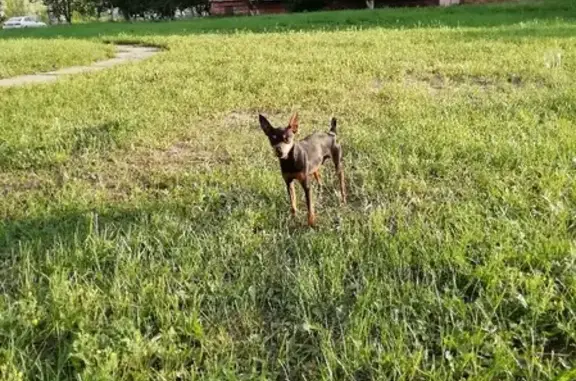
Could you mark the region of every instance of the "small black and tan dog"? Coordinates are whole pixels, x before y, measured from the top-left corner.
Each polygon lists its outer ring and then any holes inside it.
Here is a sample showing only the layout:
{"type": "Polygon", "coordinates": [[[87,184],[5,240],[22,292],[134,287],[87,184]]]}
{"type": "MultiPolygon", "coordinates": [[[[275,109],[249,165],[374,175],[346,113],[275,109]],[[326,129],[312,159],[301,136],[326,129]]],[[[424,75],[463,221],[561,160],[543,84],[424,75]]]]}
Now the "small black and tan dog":
{"type": "Polygon", "coordinates": [[[279,159],[281,171],[288,190],[292,214],[296,214],[296,200],[293,180],[298,180],[304,189],[306,198],[308,217],[308,225],[313,226],[315,222],[315,215],[311,195],[310,178],[312,174],[320,185],[319,168],[329,157],[333,160],[339,180],[342,204],[346,202],[346,197],[343,171],[342,166],[342,147],[336,142],[337,122],[335,118],[331,118],[331,126],[328,133],[316,132],[297,142],[295,136],[298,131],[298,115],[294,114],[291,118],[287,127],[283,128],[274,128],[266,118],[260,114],[259,118],[260,126],[267,136],[276,155],[279,159]]]}

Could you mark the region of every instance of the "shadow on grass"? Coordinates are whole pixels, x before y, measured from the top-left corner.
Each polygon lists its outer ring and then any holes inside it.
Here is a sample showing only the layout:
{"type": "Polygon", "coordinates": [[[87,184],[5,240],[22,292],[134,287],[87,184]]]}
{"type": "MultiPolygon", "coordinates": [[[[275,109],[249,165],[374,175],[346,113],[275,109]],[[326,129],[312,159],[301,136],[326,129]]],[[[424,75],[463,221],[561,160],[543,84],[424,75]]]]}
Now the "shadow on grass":
{"type": "MultiPolygon", "coordinates": [[[[185,218],[189,208],[180,204],[159,201],[149,203],[149,205],[136,207],[130,206],[110,206],[92,209],[77,209],[65,210],[45,216],[0,221],[0,244],[4,252],[13,253],[22,250],[27,250],[39,255],[55,248],[68,249],[75,247],[82,246],[90,236],[114,239],[135,227],[145,225],[147,229],[152,228],[151,220],[155,214],[172,215],[185,218]]],[[[194,212],[194,220],[210,219],[210,223],[205,225],[207,233],[213,234],[225,222],[227,215],[218,212],[218,205],[214,204],[201,213],[194,212]]]]}
{"type": "MultiPolygon", "coordinates": [[[[200,340],[214,341],[214,332],[225,328],[238,347],[248,343],[253,334],[259,345],[251,354],[273,367],[267,371],[291,379],[318,379],[318,370],[325,362],[327,339],[337,350],[350,332],[350,320],[361,296],[372,280],[384,273],[390,276],[389,282],[406,282],[434,286],[445,300],[463,297],[463,302],[470,306],[482,302],[489,282],[471,266],[423,260],[424,255],[414,246],[406,245],[412,252],[403,261],[386,268],[386,258],[377,265],[368,258],[386,247],[379,241],[390,238],[372,239],[359,253],[339,257],[341,272],[326,271],[326,256],[333,251],[342,250],[338,238],[322,232],[311,234],[273,231],[274,241],[264,240],[261,246],[244,247],[236,242],[227,242],[228,221],[248,203],[242,195],[249,193],[253,203],[262,200],[274,204],[269,195],[252,188],[241,188],[221,192],[219,196],[195,205],[182,201],[162,200],[131,206],[112,205],[91,209],[72,209],[45,216],[0,221],[0,247],[4,248],[0,257],[4,262],[0,272],[0,288],[8,305],[19,303],[25,292],[18,271],[27,266],[36,294],[49,293],[51,271],[77,271],[82,281],[96,286],[104,295],[100,305],[111,313],[94,325],[99,335],[115,338],[103,344],[123,355],[120,339],[130,339],[128,331],[120,336],[110,326],[127,319],[146,341],[173,327],[178,331],[171,344],[184,347],[205,345],[200,340]],[[153,327],[148,330],[132,316],[121,315],[107,305],[111,292],[110,284],[118,268],[114,243],[144,245],[149,254],[138,256],[138,277],[154,277],[156,273],[146,271],[150,264],[173,261],[171,249],[196,242],[185,238],[189,232],[199,235],[206,245],[199,250],[209,251],[193,257],[182,256],[188,261],[201,261],[200,271],[174,280],[175,290],[201,296],[199,302],[192,300],[189,306],[178,307],[167,302],[161,309],[139,305],[139,320],[153,327]],[[183,313],[187,315],[201,310],[206,336],[200,339],[192,332],[184,331],[170,318],[183,313]],[[83,247],[84,243],[100,236],[106,245],[83,247]],[[257,323],[244,313],[255,311],[257,323]],[[166,220],[181,222],[166,229],[166,220]],[[60,258],[53,260],[52,252],[60,250],[60,258]],[[229,245],[221,251],[215,248],[222,243],[229,245]],[[79,255],[82,250],[90,252],[86,257],[79,255]],[[241,253],[245,250],[253,250],[258,253],[241,253]],[[382,266],[379,271],[373,271],[374,266],[382,266]],[[26,251],[29,259],[20,258],[26,251]],[[90,278],[94,274],[100,275],[100,279],[90,278]],[[142,233],[130,236],[129,231],[142,233]],[[237,316],[249,318],[233,320],[237,316]]],[[[0,346],[8,335],[18,338],[17,349],[35,365],[24,368],[41,372],[48,375],[59,374],[61,379],[74,379],[86,364],[71,356],[77,338],[82,335],[94,334],[78,325],[83,316],[75,316],[56,332],[50,320],[44,318],[36,328],[26,327],[17,314],[12,314],[14,321],[0,328],[0,346]]],[[[408,301],[408,322],[423,318],[430,323],[418,334],[436,358],[442,358],[441,334],[437,331],[449,312],[449,305],[415,299],[408,301]]],[[[538,336],[550,338],[546,350],[573,355],[574,339],[549,323],[559,319],[551,311],[538,322],[538,336]]],[[[530,311],[513,296],[500,303],[499,317],[519,325],[530,316],[530,311]]],[[[162,348],[147,353],[147,363],[159,372],[165,367],[162,348]]],[[[208,363],[223,353],[207,351],[193,366],[201,371],[210,367],[208,363]]],[[[366,329],[366,338],[380,339],[382,326],[373,321],[366,329]]],[[[235,364],[239,371],[252,372],[250,359],[235,364]]],[[[41,307],[50,310],[54,306],[49,298],[38,297],[41,307]]],[[[359,362],[353,372],[371,372],[359,362]]],[[[128,289],[136,295],[145,294],[146,289],[128,289]]],[[[522,341],[509,343],[522,352],[522,341]]],[[[281,217],[270,217],[273,225],[281,217]]],[[[243,353],[232,352],[226,355],[237,356],[243,353]]],[[[376,359],[371,354],[366,361],[376,359]]],[[[167,271],[163,276],[172,277],[167,271]]]]}
{"type": "MultiPolygon", "coordinates": [[[[0,271],[0,290],[8,301],[15,303],[25,297],[24,277],[35,279],[33,291],[43,308],[51,310],[50,292],[52,272],[70,272],[71,276],[94,285],[105,294],[112,292],[112,280],[119,275],[118,254],[114,248],[115,244],[134,245],[134,250],[148,250],[150,254],[138,256],[138,264],[143,268],[165,261],[179,261],[170,257],[175,245],[192,245],[197,241],[187,239],[185,235],[194,233],[206,244],[204,251],[228,233],[229,222],[242,207],[242,191],[235,189],[199,205],[193,205],[180,201],[160,200],[133,206],[112,205],[90,209],[69,209],[44,216],[0,221],[0,240],[2,267],[0,271]],[[180,221],[170,228],[165,227],[165,220],[180,221]]],[[[213,291],[205,283],[193,281],[186,287],[197,287],[196,292],[204,293],[201,310],[216,327],[232,324],[226,317],[228,310],[234,311],[234,307],[229,305],[231,298],[249,299],[246,287],[255,286],[251,307],[260,314],[262,335],[266,340],[269,365],[288,361],[290,377],[296,377],[300,374],[310,374],[311,364],[321,365],[322,357],[321,341],[316,332],[309,332],[302,327],[303,313],[298,295],[299,286],[295,277],[304,262],[309,267],[321,266],[317,259],[324,247],[312,247],[308,253],[301,250],[309,240],[316,240],[316,236],[306,236],[305,229],[293,228],[291,232],[277,233],[275,245],[252,248],[263,253],[265,266],[259,271],[253,256],[223,256],[216,258],[218,251],[202,254],[197,260],[203,261],[207,278],[223,276],[225,283],[237,284],[230,290],[224,287],[213,291]],[[285,341],[289,339],[303,357],[288,356],[284,351],[285,341]],[[235,279],[243,274],[242,267],[252,267],[254,274],[242,279],[235,279]]],[[[75,341],[84,331],[73,321],[55,335],[50,321],[42,320],[32,331],[23,324],[15,324],[5,330],[21,340],[19,347],[35,365],[26,368],[42,367],[43,374],[64,374],[72,378],[82,370],[81,362],[70,360],[75,341]]],[[[357,287],[349,286],[347,292],[335,299],[327,290],[318,300],[310,300],[316,315],[315,320],[325,322],[325,328],[333,331],[335,336],[342,336],[347,314],[337,311],[343,308],[345,313],[354,304],[357,287]]],[[[157,310],[144,308],[140,312],[142,321],[155,322],[153,332],[140,325],[141,334],[148,338],[166,330],[166,319],[156,315],[157,310]]],[[[181,334],[178,339],[183,344],[198,341],[194,334],[181,334]]],[[[256,199],[267,200],[270,196],[253,189],[245,189],[256,199]]],[[[284,216],[271,214],[271,221],[261,222],[279,225],[284,216]]],[[[360,277],[353,274],[357,269],[351,265],[350,279],[360,277]]],[[[111,325],[113,320],[121,318],[111,314],[107,321],[111,325]]],[[[151,353],[151,359],[159,356],[161,365],[161,354],[151,353]]],[[[144,277],[152,275],[144,270],[140,276],[144,277]]],[[[107,328],[102,327],[102,334],[107,334],[107,328]]]]}
{"type": "Polygon", "coordinates": [[[403,8],[392,8],[369,10],[326,11],[320,12],[221,18],[213,17],[209,18],[167,22],[140,22],[92,23],[67,26],[54,26],[41,29],[13,30],[1,31],[0,38],[104,38],[108,40],[116,37],[128,42],[133,38],[174,35],[181,36],[206,33],[235,33],[239,31],[258,33],[291,31],[342,30],[353,28],[392,28],[396,29],[426,27],[491,27],[506,26],[535,21],[546,23],[552,23],[560,20],[568,22],[576,21],[576,3],[570,0],[551,0],[547,1],[524,2],[507,4],[477,5],[468,5],[449,7],[403,8]]]}
{"type": "Polygon", "coordinates": [[[0,171],[8,171],[33,169],[37,170],[55,167],[62,163],[54,158],[59,154],[65,153],[67,157],[74,157],[91,152],[101,152],[115,147],[120,135],[126,131],[124,127],[117,121],[111,121],[92,126],[84,127],[78,127],[70,130],[57,137],[39,137],[33,146],[21,147],[5,144],[0,141],[0,171]]]}

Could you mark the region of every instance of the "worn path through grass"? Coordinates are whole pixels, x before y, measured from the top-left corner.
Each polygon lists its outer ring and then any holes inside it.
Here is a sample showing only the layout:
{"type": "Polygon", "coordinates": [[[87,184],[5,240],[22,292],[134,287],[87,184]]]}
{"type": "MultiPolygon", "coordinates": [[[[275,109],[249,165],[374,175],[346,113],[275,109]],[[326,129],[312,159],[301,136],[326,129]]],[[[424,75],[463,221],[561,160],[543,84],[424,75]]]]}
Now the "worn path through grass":
{"type": "Polygon", "coordinates": [[[152,47],[116,44],[115,47],[115,54],[113,58],[94,62],[89,65],[79,66],[70,66],[57,70],[16,76],[0,79],[0,87],[8,87],[23,86],[29,84],[49,83],[57,80],[63,76],[68,75],[74,75],[96,71],[103,70],[123,63],[139,61],[150,57],[160,52],[160,48],[152,47]]]}
{"type": "Polygon", "coordinates": [[[0,79],[12,77],[23,74],[30,74],[38,72],[45,72],[75,65],[86,65],[98,60],[102,60],[113,56],[115,51],[114,47],[96,42],[86,41],[80,41],[73,39],[62,39],[49,41],[33,39],[17,39],[13,40],[0,40],[0,79]]]}

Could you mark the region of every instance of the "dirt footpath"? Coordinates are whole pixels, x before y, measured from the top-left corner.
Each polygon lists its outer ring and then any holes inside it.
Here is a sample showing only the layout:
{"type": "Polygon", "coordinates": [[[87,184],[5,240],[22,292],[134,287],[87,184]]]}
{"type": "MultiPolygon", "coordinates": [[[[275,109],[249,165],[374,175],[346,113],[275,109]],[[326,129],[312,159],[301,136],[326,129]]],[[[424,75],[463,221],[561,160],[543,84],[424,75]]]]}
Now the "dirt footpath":
{"type": "Polygon", "coordinates": [[[87,66],[74,66],[54,71],[13,77],[10,78],[0,79],[0,87],[21,86],[27,84],[55,82],[60,76],[73,74],[84,73],[101,70],[123,63],[142,60],[150,57],[160,52],[160,48],[131,45],[116,45],[117,51],[115,57],[107,60],[99,61],[87,66]]]}

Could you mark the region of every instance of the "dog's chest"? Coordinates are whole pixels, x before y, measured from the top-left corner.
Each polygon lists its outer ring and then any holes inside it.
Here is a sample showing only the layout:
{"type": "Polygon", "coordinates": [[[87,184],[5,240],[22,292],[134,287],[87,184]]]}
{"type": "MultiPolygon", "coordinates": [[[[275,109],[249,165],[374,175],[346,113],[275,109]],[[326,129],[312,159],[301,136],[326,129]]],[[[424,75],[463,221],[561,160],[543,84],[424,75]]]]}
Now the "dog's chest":
{"type": "Polygon", "coordinates": [[[305,161],[301,161],[293,159],[288,159],[284,160],[280,160],[280,165],[282,173],[296,173],[303,172],[305,169],[305,161]]]}

